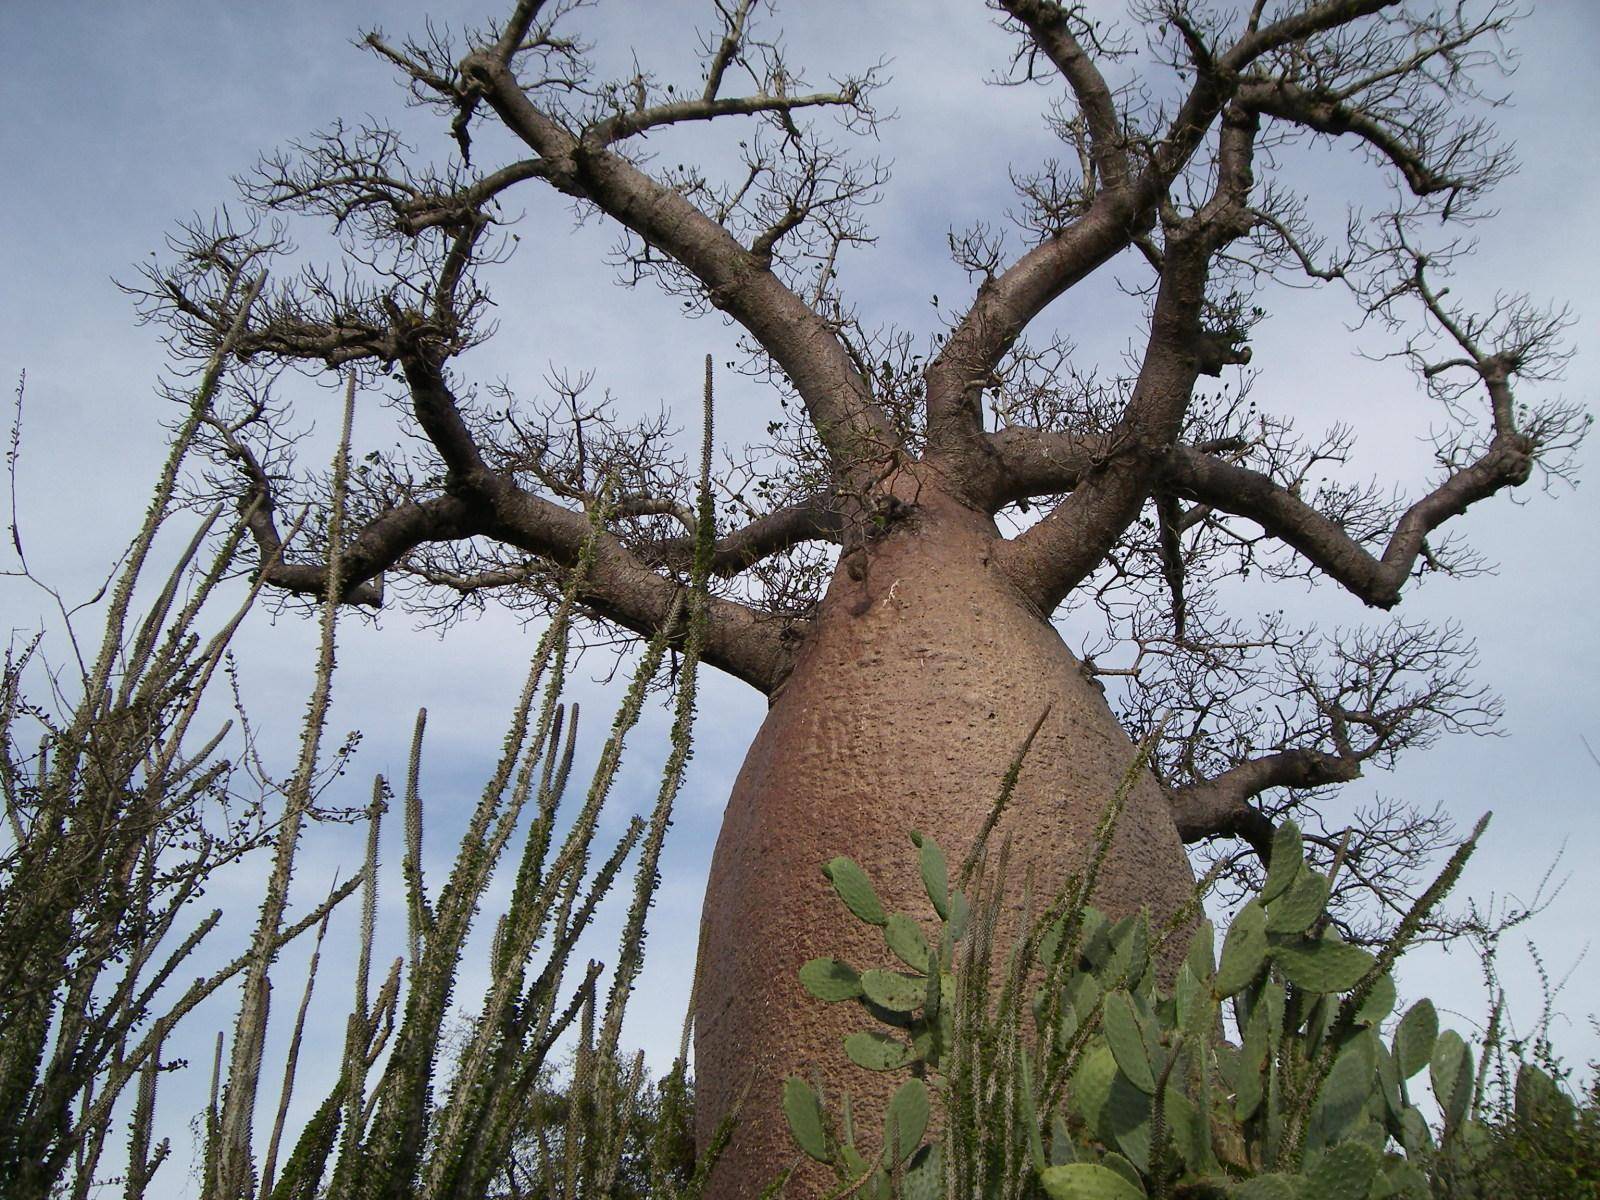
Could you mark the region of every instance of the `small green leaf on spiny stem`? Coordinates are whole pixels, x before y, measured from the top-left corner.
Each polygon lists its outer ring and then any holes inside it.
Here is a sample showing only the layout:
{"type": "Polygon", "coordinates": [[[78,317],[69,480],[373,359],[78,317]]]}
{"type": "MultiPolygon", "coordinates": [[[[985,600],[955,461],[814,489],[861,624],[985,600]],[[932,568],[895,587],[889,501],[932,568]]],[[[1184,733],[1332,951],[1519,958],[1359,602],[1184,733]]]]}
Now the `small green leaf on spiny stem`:
{"type": "Polygon", "coordinates": [[[837,893],[854,915],[865,923],[882,926],[887,923],[887,915],[864,871],[852,860],[843,855],[831,860],[823,869],[825,875],[832,883],[837,893]]]}
{"type": "Polygon", "coordinates": [[[823,957],[810,960],[799,971],[799,979],[810,994],[823,1001],[835,1002],[853,999],[863,994],[859,974],[847,964],[836,959],[823,957]]]}
{"type": "Polygon", "coordinates": [[[808,1156],[819,1162],[827,1163],[831,1161],[820,1102],[814,1090],[800,1078],[791,1076],[785,1082],[783,1094],[783,1107],[788,1124],[797,1144],[808,1156]]]}

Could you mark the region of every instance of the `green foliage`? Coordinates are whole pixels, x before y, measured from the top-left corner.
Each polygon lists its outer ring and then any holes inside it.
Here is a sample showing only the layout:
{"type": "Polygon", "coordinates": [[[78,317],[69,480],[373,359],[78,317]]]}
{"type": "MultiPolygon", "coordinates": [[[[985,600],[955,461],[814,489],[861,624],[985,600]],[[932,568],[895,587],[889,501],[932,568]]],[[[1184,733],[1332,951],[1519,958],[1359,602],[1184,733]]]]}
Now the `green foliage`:
{"type": "Polygon", "coordinates": [[[1600,1064],[1590,1064],[1590,1087],[1575,1101],[1557,1080],[1565,1074],[1545,1042],[1530,1048],[1522,1044],[1501,1065],[1499,1080],[1458,1137],[1444,1145],[1433,1166],[1434,1195],[1441,1200],[1591,1200],[1600,1193],[1600,1064]]]}
{"type": "MultiPolygon", "coordinates": [[[[10,531],[17,562],[6,573],[36,585],[60,619],[33,638],[9,646],[0,669],[0,1074],[0,1194],[11,1200],[91,1194],[109,1146],[127,1145],[122,1194],[133,1200],[145,1194],[171,1149],[152,1135],[160,1077],[177,1065],[175,1034],[203,1000],[249,976],[297,936],[326,928],[326,915],[354,892],[361,879],[349,879],[297,921],[275,920],[247,951],[195,978],[193,965],[224,915],[195,908],[218,874],[283,842],[306,821],[330,815],[314,802],[315,792],[344,767],[350,743],[319,762],[310,751],[322,735],[315,694],[303,733],[299,769],[282,785],[252,778],[242,763],[253,754],[242,703],[236,721],[209,723],[232,672],[231,645],[260,588],[231,585],[244,566],[245,514],[230,522],[214,507],[172,547],[173,519],[182,509],[182,480],[226,380],[239,324],[220,335],[191,392],[171,392],[184,408],[137,530],[95,596],[74,606],[29,567],[18,527],[10,531]],[[61,661],[47,661],[61,639],[61,661]]],[[[228,286],[242,301],[240,324],[263,284],[239,269],[228,286]]],[[[16,424],[7,461],[14,471],[20,449],[16,424]]]]}
{"type": "MultiPolygon", "coordinates": [[[[99,655],[85,657],[66,618],[82,674],[80,696],[55,672],[64,717],[26,699],[24,686],[37,641],[6,657],[0,690],[0,976],[0,1195],[20,1200],[89,1195],[107,1182],[100,1158],[127,1123],[127,1169],[116,1181],[127,1200],[171,1191],[154,1180],[170,1150],[152,1139],[160,1073],[184,1065],[169,1052],[193,1006],[225,986],[240,985],[230,1040],[218,1035],[211,1105],[204,1115],[198,1193],[204,1200],[306,1200],[516,1197],[694,1200],[729,1134],[725,1127],[696,1152],[686,1038],[674,1071],[651,1086],[641,1056],[623,1057],[617,1039],[643,954],[646,914],[658,887],[660,853],[688,758],[710,562],[709,459],[703,461],[695,565],[668,621],[647,646],[585,793],[568,805],[577,715],[561,703],[571,614],[595,544],[586,547],[531,666],[502,747],[443,881],[424,878],[420,764],[425,718],[419,714],[404,791],[403,883],[408,953],[373,987],[380,822],[395,794],[380,777],[366,806],[335,815],[366,817],[366,858],[357,871],[297,919],[289,919],[301,829],[323,814],[316,796],[345,770],[350,749],[321,753],[334,672],[339,554],[333,552],[318,655],[294,773],[259,798],[236,796],[224,730],[202,743],[189,732],[209,685],[228,674],[227,646],[260,588],[259,578],[209,637],[204,622],[238,568],[247,517],[225,531],[212,511],[138,622],[132,605],[159,531],[173,509],[177,477],[230,353],[225,340],[199,386],[140,529],[108,591],[99,655]],[[298,1132],[285,1126],[320,956],[315,950],[291,1034],[269,1143],[255,1144],[275,961],[285,943],[313,929],[319,950],[334,907],[359,892],[362,901],[353,1004],[344,1018],[345,1051],[310,1120],[298,1132]],[[680,652],[669,752],[649,819],[635,817],[609,848],[597,836],[627,740],[670,648],[680,652]],[[190,986],[163,989],[221,917],[183,918],[214,870],[257,850],[272,854],[263,899],[244,953],[190,986]],[[487,955],[487,983],[458,1046],[447,1045],[445,1020],[456,1000],[471,935],[497,870],[511,885],[487,955]],[[634,887],[607,996],[597,962],[576,982],[567,977],[580,939],[635,854],[634,887]],[[576,1033],[572,1069],[558,1084],[550,1055],[576,1033]],[[205,562],[208,537],[221,547],[205,562]]],[[[334,467],[329,542],[339,547],[354,381],[334,467]]],[[[898,1120],[911,1152],[921,1142],[928,1110],[910,1095],[898,1120]]]]}
{"type": "MultiPolygon", "coordinates": [[[[577,731],[560,703],[571,616],[594,549],[590,543],[538,648],[497,764],[468,823],[450,875],[431,896],[422,873],[416,761],[420,757],[421,721],[407,787],[408,856],[404,867],[411,923],[404,989],[393,985],[368,1004],[363,967],[337,1092],[346,1098],[337,1146],[318,1136],[319,1160],[305,1154],[308,1131],[293,1155],[301,1178],[327,1198],[469,1200],[532,1189],[551,1200],[650,1194],[660,1200],[698,1197],[727,1134],[722,1130],[697,1160],[691,1147],[687,1046],[660,1089],[648,1088],[641,1054],[625,1060],[617,1045],[628,1000],[642,962],[646,915],[659,883],[659,857],[689,755],[707,592],[706,546],[712,535],[703,502],[695,568],[670,617],[645,648],[581,803],[563,814],[577,731]],[[620,769],[625,743],[671,645],[682,647],[669,751],[649,821],[635,817],[603,860],[593,862],[600,817],[620,769]],[[442,1033],[474,919],[525,812],[531,816],[490,952],[490,980],[445,1084],[442,1033]],[[610,992],[601,1002],[597,961],[574,986],[565,977],[579,939],[635,850],[639,856],[610,992]],[[569,1082],[552,1094],[547,1083],[552,1049],[574,1027],[578,1038],[569,1082]],[[369,1083],[369,1070],[387,1048],[379,1078],[369,1083]]],[[[376,865],[368,851],[369,913],[376,865]]],[[[709,461],[702,463],[701,498],[709,489],[709,461]]],[[[220,1197],[246,1193],[238,1187],[206,1192],[220,1197]]],[[[598,532],[605,514],[591,514],[598,532]]]]}
{"type": "MultiPolygon", "coordinates": [[[[1086,903],[1095,865],[1066,886],[1000,958],[994,936],[1005,850],[991,871],[979,852],[962,888],[951,890],[939,847],[924,835],[912,835],[935,923],[883,910],[864,871],[849,859],[833,859],[828,872],[849,911],[883,930],[894,967],[857,968],[831,959],[813,960],[800,973],[813,997],[858,1007],[869,1026],[845,1039],[850,1060],[877,1070],[911,1072],[921,1095],[933,1097],[943,1131],[916,1154],[940,1154],[945,1178],[938,1195],[1099,1200],[1151,1197],[1234,1197],[1243,1200],[1379,1200],[1386,1197],[1594,1195],[1572,1189],[1595,1172],[1595,1104],[1578,1109],[1547,1072],[1528,1064],[1518,1074],[1515,1098],[1497,1113],[1484,1110],[1481,1072],[1461,1036],[1440,1029],[1433,1004],[1420,1000],[1396,1021],[1392,968],[1411,932],[1454,882],[1483,828],[1483,821],[1378,954],[1342,942],[1326,915],[1330,881],[1308,865],[1294,824],[1279,829],[1263,892],[1240,909],[1215,963],[1211,925],[1185,917],[1160,931],[1139,914],[1113,922],[1086,903]],[[1436,1134],[1407,1090],[1425,1066],[1442,1121],[1436,1134]]],[[[913,1154],[901,1134],[869,1161],[809,1086],[789,1080],[804,1106],[786,1107],[796,1139],[811,1157],[834,1167],[841,1189],[877,1199],[928,1194],[924,1177],[895,1176],[891,1160],[913,1154]]],[[[1108,839],[1121,799],[1113,797],[1100,833],[1108,839]]]]}

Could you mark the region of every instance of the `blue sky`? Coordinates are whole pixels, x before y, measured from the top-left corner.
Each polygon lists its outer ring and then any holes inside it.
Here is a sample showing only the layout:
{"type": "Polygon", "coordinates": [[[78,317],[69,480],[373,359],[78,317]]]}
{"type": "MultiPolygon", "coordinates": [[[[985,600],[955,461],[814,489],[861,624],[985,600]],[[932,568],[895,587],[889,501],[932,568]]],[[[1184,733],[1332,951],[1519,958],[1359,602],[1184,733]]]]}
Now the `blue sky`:
{"type": "MultiPolygon", "coordinates": [[[[229,202],[231,177],[259,153],[343,118],[376,114],[400,124],[424,152],[444,156],[450,142],[432,117],[405,109],[392,73],[350,43],[372,25],[398,35],[483,15],[477,4],[290,0],[270,5],[64,2],[0,7],[0,163],[0,374],[8,388],[26,369],[28,416],[20,489],[34,567],[83,596],[140,514],[168,415],[154,391],[164,353],[116,288],[181,219],[229,202]]],[[[1407,615],[1459,620],[1481,649],[1480,677],[1505,697],[1504,738],[1453,738],[1348,788],[1352,800],[1384,795],[1444,804],[1463,826],[1491,807],[1497,818],[1460,895],[1527,897],[1558,852],[1571,882],[1529,932],[1554,977],[1569,973],[1557,1043],[1576,1061],[1600,1055],[1587,1015],[1600,1007],[1600,952],[1583,958],[1593,930],[1591,866],[1600,856],[1599,767],[1582,740],[1600,749],[1600,638],[1593,615],[1600,578],[1600,506],[1588,485],[1497,499],[1470,514],[1462,528],[1499,570],[1484,579],[1432,581],[1403,603],[1407,615]]],[[[846,286],[867,314],[931,332],[930,298],[969,294],[945,253],[945,231],[1008,208],[1007,165],[1047,153],[1036,92],[984,86],[1007,49],[978,3],[820,0],[781,13],[795,57],[821,76],[893,59],[882,108],[896,112],[875,150],[895,168],[883,202],[868,215],[879,243],[846,267],[846,286]]],[[[1487,302],[1500,290],[1573,303],[1577,354],[1564,380],[1541,391],[1593,404],[1600,374],[1593,282],[1600,270],[1593,197],[1600,193],[1599,11],[1585,0],[1540,0],[1507,42],[1522,58],[1499,123],[1523,166],[1496,194],[1498,217],[1477,229],[1481,247],[1459,270],[1455,294],[1487,302]]],[[[564,204],[528,193],[517,258],[491,275],[502,333],[471,364],[484,380],[503,374],[533,392],[548,368],[592,369],[623,405],[675,405],[683,425],[694,422],[701,355],[731,349],[731,334],[711,322],[685,323],[670,297],[613,286],[604,227],[574,228],[564,204]]],[[[534,638],[513,619],[497,613],[438,638],[397,610],[345,631],[333,726],[366,731],[355,778],[400,771],[414,708],[431,709],[430,768],[442,860],[451,819],[488,765],[534,638]]],[[[1415,488],[1427,474],[1427,402],[1404,371],[1356,356],[1393,347],[1371,332],[1349,333],[1356,311],[1336,295],[1274,294],[1255,348],[1263,407],[1292,411],[1310,428],[1345,419],[1362,434],[1354,472],[1415,488]]],[[[697,754],[654,915],[650,963],[627,1037],[666,1063],[685,1007],[702,881],[727,787],[764,708],[757,694],[727,679],[707,680],[697,754]]],[[[269,727],[291,728],[308,686],[313,629],[289,617],[254,622],[243,645],[244,679],[269,727]]],[[[667,74],[687,75],[699,5],[604,3],[584,18],[608,59],[629,48],[667,74]]],[[[1111,288],[1062,302],[1052,317],[1111,364],[1139,331],[1111,288]]],[[[1485,1006],[1466,955],[1423,950],[1404,972],[1401,987],[1476,1019],[1485,1006]]],[[[1376,178],[1346,156],[1322,154],[1300,178],[1317,210],[1337,214],[1376,178]]],[[[1258,600],[1339,625],[1365,617],[1349,596],[1285,584],[1258,600]]],[[[725,380],[719,419],[734,442],[766,421],[773,403],[752,384],[725,380]]],[[[309,848],[303,900],[315,896],[337,864],[355,865],[356,841],[335,836],[309,848]]],[[[615,816],[647,804],[662,722],[653,721],[615,816]]],[[[1531,1020],[1539,998],[1530,962],[1513,939],[1505,964],[1515,1014],[1531,1020]]],[[[38,596],[0,579],[0,603],[11,630],[37,626],[38,596]]],[[[386,414],[375,408],[357,413],[356,442],[387,440],[386,414]]],[[[596,740],[614,693],[583,684],[596,740]]],[[[314,392],[301,409],[326,431],[336,417],[314,392]]],[[[193,1028],[196,1051],[217,1026],[193,1028]]]]}

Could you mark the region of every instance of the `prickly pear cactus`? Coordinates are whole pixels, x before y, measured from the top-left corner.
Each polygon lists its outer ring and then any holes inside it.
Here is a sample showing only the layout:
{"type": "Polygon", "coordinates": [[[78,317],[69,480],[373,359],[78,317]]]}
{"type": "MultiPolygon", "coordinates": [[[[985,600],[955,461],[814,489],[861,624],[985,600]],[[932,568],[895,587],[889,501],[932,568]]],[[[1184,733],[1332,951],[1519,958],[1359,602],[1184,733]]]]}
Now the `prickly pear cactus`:
{"type": "Polygon", "coordinates": [[[802,984],[818,1001],[859,1005],[864,1025],[842,1048],[861,1067],[913,1075],[892,1100],[877,1150],[858,1146],[847,1097],[836,1120],[808,1084],[790,1079],[784,1107],[800,1150],[834,1167],[843,1193],[885,1200],[955,1195],[1092,1200],[1201,1196],[1262,1200],[1360,1200],[1429,1195],[1425,1169],[1436,1149],[1434,1134],[1407,1090],[1426,1068],[1447,1144],[1473,1138],[1474,1063],[1465,1041],[1440,1027],[1432,1003],[1421,1000],[1396,1021],[1391,967],[1399,944],[1378,955],[1340,940],[1326,916],[1331,881],[1306,863],[1300,832],[1291,821],[1277,831],[1264,888],[1237,915],[1216,954],[1210,922],[1199,923],[1170,992],[1158,986],[1154,966],[1171,931],[1152,930],[1143,915],[1112,922],[1082,901],[1093,882],[1069,881],[1029,934],[1007,949],[984,941],[993,924],[951,880],[944,853],[931,839],[912,834],[936,927],[884,909],[864,872],[848,858],[835,858],[824,869],[843,903],[857,918],[884,931],[885,964],[861,969],[828,957],[812,960],[799,972],[802,984]],[[941,1110],[942,1139],[926,1143],[933,1104],[941,1110]]]}

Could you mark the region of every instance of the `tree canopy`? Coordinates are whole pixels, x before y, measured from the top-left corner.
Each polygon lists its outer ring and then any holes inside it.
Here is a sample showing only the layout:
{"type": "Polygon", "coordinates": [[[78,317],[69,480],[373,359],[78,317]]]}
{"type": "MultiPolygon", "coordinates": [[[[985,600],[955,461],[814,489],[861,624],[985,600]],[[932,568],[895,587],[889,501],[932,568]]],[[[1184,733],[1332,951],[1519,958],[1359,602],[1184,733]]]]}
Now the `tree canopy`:
{"type": "MultiPolygon", "coordinates": [[[[1098,611],[1105,633],[1085,646],[1085,668],[1115,682],[1121,715],[1135,736],[1168,722],[1157,765],[1186,841],[1231,834],[1264,846],[1273,815],[1447,730],[1490,728],[1497,702],[1470,677],[1471,644],[1459,629],[1408,622],[1315,636],[1272,617],[1239,618],[1217,599],[1229,578],[1330,579],[1366,605],[1391,609],[1414,577],[1483,567],[1449,523],[1470,505],[1541,473],[1561,477],[1588,418],[1562,399],[1520,400],[1514,388],[1558,375],[1568,314],[1507,291],[1473,309],[1444,282],[1512,159],[1487,122],[1511,4],[1427,6],[1332,1],[1226,10],[1185,3],[1139,4],[1120,24],[1087,7],[1011,2],[995,8],[1014,49],[995,82],[1041,90],[1052,144],[1012,170],[1013,207],[949,232],[946,248],[972,285],[925,330],[884,324],[851,298],[849,264],[872,241],[871,206],[893,183],[874,150],[886,62],[826,63],[827,83],[809,84],[761,4],[713,4],[702,17],[701,56],[607,76],[585,37],[581,5],[525,3],[481,29],[393,38],[373,30],[363,40],[450,129],[454,154],[423,155],[374,117],[269,153],[240,181],[241,210],[189,225],[134,291],[181,355],[204,356],[240,321],[246,364],[211,435],[223,473],[214,486],[241,496],[270,582],[316,595],[327,573],[314,535],[285,548],[282,515],[327,487],[294,462],[296,425],[273,387],[282,369],[347,373],[394,401],[407,452],[369,455],[358,476],[356,531],[341,549],[345,599],[376,606],[389,594],[443,621],[493,596],[520,607],[544,606],[578,558],[598,505],[607,519],[583,602],[603,627],[646,635],[670,613],[690,562],[691,482],[664,415],[628,422],[574,374],[534,384],[473,379],[468,352],[500,329],[488,286],[519,240],[517,195],[550,188],[619,234],[611,264],[624,283],[660,285],[692,316],[718,312],[738,327],[747,357],[729,364],[767,385],[775,401],[767,445],[730,450],[719,505],[707,660],[770,694],[787,676],[833,562],[882,534],[907,505],[883,485],[906,464],[919,464],[1010,532],[995,555],[1038,612],[1098,611]],[[1293,387],[1250,353],[1272,287],[1288,282],[1347,290],[1365,317],[1356,343],[1407,364],[1437,408],[1433,480],[1419,495],[1340,472],[1359,431],[1346,423],[1315,431],[1296,420],[1293,387]],[[1071,339],[1070,295],[1106,270],[1143,299],[1147,322],[1120,368],[1082,358],[1071,339]],[[1389,207],[1319,228],[1321,202],[1291,168],[1348,146],[1393,184],[1389,207]],[[290,239],[300,223],[337,235],[337,260],[309,258],[290,239]],[[674,162],[671,137],[701,125],[692,161],[674,162]],[[264,298],[243,313],[245,283],[265,273],[264,298]]],[[[1383,807],[1371,814],[1371,874],[1351,883],[1379,895],[1441,834],[1438,822],[1383,807]]]]}

